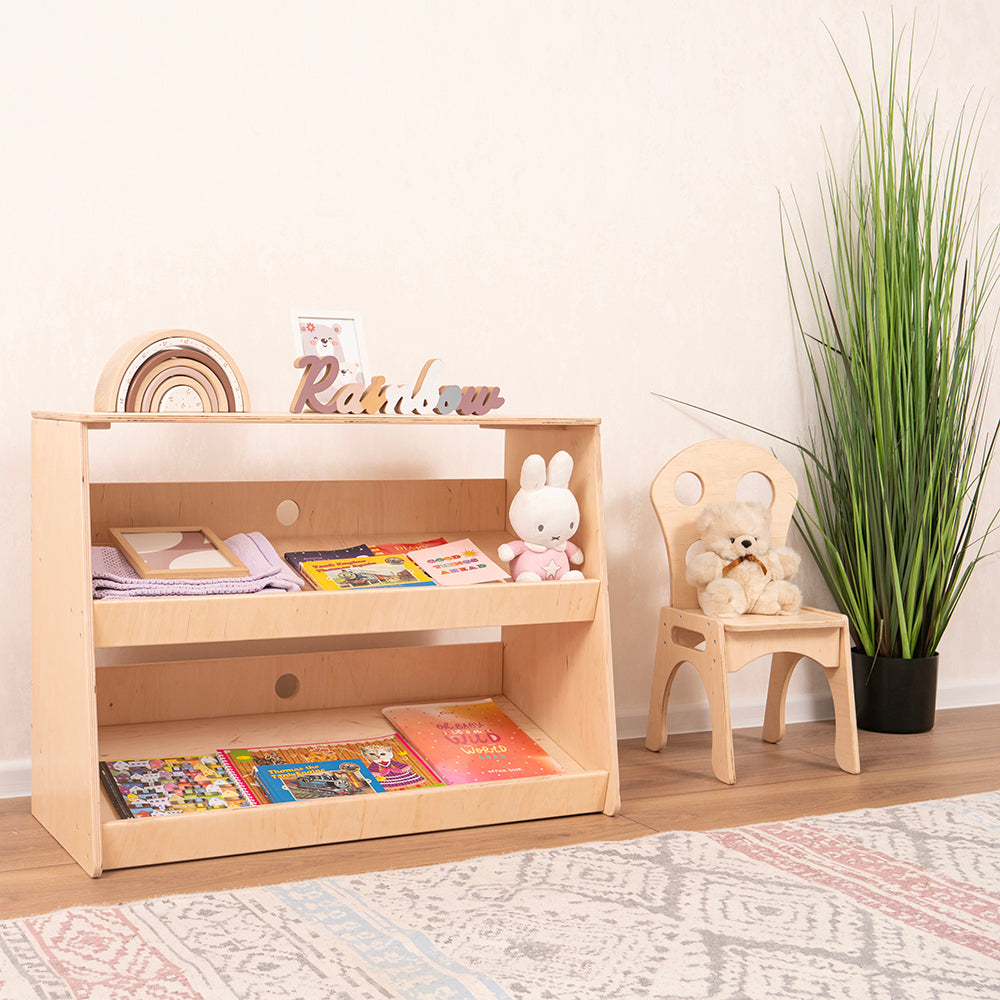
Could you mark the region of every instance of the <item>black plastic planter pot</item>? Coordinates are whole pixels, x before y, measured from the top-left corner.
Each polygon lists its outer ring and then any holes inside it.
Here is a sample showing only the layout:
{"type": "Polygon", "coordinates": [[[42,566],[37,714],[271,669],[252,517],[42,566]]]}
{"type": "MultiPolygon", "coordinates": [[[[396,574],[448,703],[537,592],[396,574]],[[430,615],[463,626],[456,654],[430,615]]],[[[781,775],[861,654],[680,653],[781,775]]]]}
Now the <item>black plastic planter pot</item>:
{"type": "Polygon", "coordinates": [[[863,653],[852,650],[852,659],[857,725],[862,730],[886,733],[920,733],[932,730],[935,720],[938,656],[910,659],[882,657],[873,658],[863,653]]]}

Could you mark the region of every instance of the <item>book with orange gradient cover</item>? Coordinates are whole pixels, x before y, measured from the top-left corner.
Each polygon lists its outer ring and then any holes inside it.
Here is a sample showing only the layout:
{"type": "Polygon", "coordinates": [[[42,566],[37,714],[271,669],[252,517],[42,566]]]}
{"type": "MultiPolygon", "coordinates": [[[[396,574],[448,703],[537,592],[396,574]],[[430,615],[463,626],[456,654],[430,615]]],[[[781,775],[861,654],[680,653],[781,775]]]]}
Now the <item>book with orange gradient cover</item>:
{"type": "Polygon", "coordinates": [[[562,769],[550,755],[509,718],[491,698],[472,702],[391,706],[383,709],[383,714],[448,785],[563,773],[562,769]]]}

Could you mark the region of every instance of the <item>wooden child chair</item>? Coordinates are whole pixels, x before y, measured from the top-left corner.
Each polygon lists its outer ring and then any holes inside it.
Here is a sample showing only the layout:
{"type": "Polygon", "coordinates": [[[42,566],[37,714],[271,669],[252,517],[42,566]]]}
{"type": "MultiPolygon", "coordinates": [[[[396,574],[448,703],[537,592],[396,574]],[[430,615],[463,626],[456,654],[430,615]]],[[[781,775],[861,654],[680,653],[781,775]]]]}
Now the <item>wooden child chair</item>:
{"type": "Polygon", "coordinates": [[[771,668],[762,738],[771,744],[781,741],[785,730],[785,701],[792,672],[803,657],[810,657],[823,667],[833,695],[835,718],[835,755],[838,765],[850,774],[860,772],[848,625],[845,615],[809,608],[790,615],[747,615],[731,618],[707,617],[698,606],[696,589],[685,580],[686,551],[700,538],[695,522],[703,505],[737,500],[737,487],[746,476],[756,472],[769,482],[773,496],[771,504],[771,544],[783,545],[798,495],[793,476],[768,451],[746,442],[716,439],[686,448],[664,466],[653,481],[650,495],[665,538],[669,563],[671,602],[661,610],[645,747],[660,752],[667,742],[667,705],[673,680],[681,663],[690,662],[700,674],[708,696],[712,728],[712,766],[716,777],[730,785],[736,780],[727,676],[756,658],[771,654],[771,668]],[[701,497],[689,506],[678,499],[676,488],[681,475],[692,474],[701,485],[701,497]]]}

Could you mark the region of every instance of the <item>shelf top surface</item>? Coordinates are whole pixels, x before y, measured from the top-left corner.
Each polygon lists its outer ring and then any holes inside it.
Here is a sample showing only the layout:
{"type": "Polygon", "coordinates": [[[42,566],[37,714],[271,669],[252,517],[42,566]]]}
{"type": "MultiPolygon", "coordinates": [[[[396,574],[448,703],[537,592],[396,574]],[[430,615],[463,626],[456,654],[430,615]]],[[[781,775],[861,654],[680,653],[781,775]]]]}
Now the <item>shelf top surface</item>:
{"type": "Polygon", "coordinates": [[[295,414],[288,412],[238,412],[216,413],[187,412],[157,413],[32,411],[32,418],[39,420],[67,421],[93,426],[106,426],[113,423],[137,423],[160,424],[185,423],[218,424],[357,424],[470,425],[495,428],[545,426],[592,426],[600,423],[600,417],[535,417],[491,415],[481,416],[441,416],[387,415],[295,414]]]}

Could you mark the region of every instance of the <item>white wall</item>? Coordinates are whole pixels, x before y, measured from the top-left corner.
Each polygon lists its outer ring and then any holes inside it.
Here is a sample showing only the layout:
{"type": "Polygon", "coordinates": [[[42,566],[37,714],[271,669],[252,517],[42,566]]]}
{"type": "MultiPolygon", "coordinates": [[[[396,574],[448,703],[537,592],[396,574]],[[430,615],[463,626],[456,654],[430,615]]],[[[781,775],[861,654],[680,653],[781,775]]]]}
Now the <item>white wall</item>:
{"type": "MultiPolygon", "coordinates": [[[[511,415],[599,415],[603,420],[607,529],[617,701],[622,736],[639,735],[645,717],[658,606],[667,598],[665,556],[647,496],[649,481],[681,446],[739,428],[677,410],[650,392],[679,395],[793,436],[802,431],[802,384],[784,284],[777,193],[796,189],[810,218],[819,219],[814,180],[823,163],[822,127],[836,156],[847,155],[853,130],[850,96],[824,21],[863,78],[867,41],[859,3],[492,0],[488,2],[276,2],[66,3],[0,4],[0,275],[0,321],[5,349],[0,490],[9,530],[2,616],[0,783],[18,792],[29,750],[29,414],[32,409],[89,410],[103,363],[122,341],[145,330],[186,326],[218,340],[233,354],[248,380],[255,410],[285,410],[298,379],[291,365],[289,314],[293,305],[355,307],[364,318],[373,367],[398,382],[411,379],[428,356],[443,357],[448,379],[502,385],[511,415]]],[[[1000,79],[994,48],[1000,17],[994,4],[950,0],[925,77],[951,107],[969,88],[997,99],[1000,79]]],[[[995,650],[977,625],[991,616],[998,566],[991,561],[976,578],[943,648],[940,705],[996,699],[995,650]]],[[[702,693],[693,673],[678,680],[671,715],[675,728],[707,727],[702,693]]],[[[732,678],[738,723],[755,724],[761,716],[765,676],[749,669],[732,678]]],[[[816,717],[828,711],[820,677],[805,671],[795,681],[790,718],[816,717]]],[[[979,164],[996,178],[1000,141],[995,108],[982,138],[979,164]]],[[[268,478],[275,461],[245,449],[236,456],[247,478],[268,478]]],[[[936,31],[937,4],[919,5],[919,37],[926,52],[936,31]]],[[[877,37],[888,39],[889,4],[872,1],[866,10],[877,37]]],[[[805,571],[806,596],[822,600],[815,572],[805,571]]]]}

